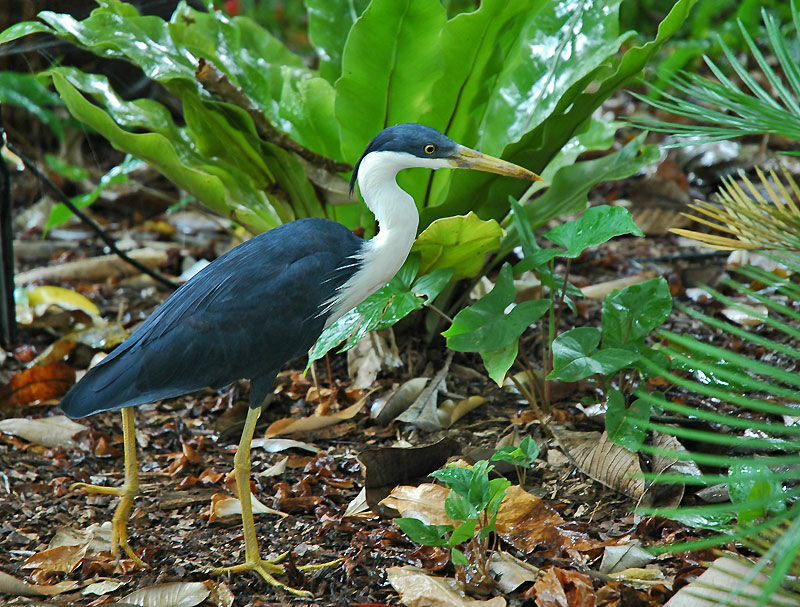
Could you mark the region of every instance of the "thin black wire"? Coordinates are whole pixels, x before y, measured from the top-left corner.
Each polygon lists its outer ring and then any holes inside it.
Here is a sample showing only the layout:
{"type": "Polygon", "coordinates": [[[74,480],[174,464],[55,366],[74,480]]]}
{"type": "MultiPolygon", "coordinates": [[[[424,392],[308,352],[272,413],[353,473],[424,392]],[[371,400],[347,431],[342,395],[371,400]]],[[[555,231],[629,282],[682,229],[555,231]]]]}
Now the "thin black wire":
{"type": "Polygon", "coordinates": [[[93,230],[112,252],[128,263],[167,287],[175,290],[179,286],[155,270],[149,268],[140,262],[130,257],[116,246],[114,239],[98,224],[94,220],[73,204],[67,195],[40,170],[32,160],[28,158],[10,142],[6,142],[7,148],[21,159],[26,168],[32,172],[42,183],[46,185],[65,206],[93,230]]]}
{"type": "MultiPolygon", "coordinates": [[[[10,175],[5,161],[0,157],[0,340],[4,348],[8,348],[17,341],[17,331],[14,298],[14,268],[13,235],[11,215],[10,175]]],[[[0,153],[6,142],[2,114],[2,104],[0,104],[0,153]]]]}

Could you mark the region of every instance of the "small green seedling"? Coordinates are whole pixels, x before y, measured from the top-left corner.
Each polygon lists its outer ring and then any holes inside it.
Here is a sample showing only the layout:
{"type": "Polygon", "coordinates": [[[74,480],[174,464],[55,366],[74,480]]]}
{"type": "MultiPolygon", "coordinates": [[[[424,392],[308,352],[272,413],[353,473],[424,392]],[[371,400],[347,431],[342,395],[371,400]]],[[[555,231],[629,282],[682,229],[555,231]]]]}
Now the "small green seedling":
{"type": "Polygon", "coordinates": [[[504,461],[514,466],[520,487],[523,487],[525,483],[527,470],[530,469],[533,463],[539,454],[538,444],[530,437],[525,437],[518,446],[506,446],[501,448],[491,457],[491,461],[504,461]]]}
{"type": "Polygon", "coordinates": [[[451,491],[445,501],[445,512],[452,520],[462,523],[458,525],[428,525],[415,518],[398,518],[394,520],[412,541],[422,545],[450,547],[452,561],[457,570],[462,567],[464,575],[460,577],[476,587],[481,587],[492,583],[488,567],[491,554],[494,549],[490,537],[495,528],[497,513],[506,490],[512,484],[505,478],[489,479],[489,472],[495,467],[485,460],[480,460],[470,467],[448,466],[429,475],[441,480],[451,491]]]}

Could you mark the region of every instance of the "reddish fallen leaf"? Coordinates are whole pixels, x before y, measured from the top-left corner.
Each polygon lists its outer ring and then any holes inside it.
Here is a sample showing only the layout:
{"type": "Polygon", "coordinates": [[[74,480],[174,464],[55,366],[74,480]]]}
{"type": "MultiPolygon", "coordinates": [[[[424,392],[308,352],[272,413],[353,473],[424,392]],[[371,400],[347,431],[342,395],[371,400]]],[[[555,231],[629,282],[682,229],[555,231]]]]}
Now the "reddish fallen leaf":
{"type": "Polygon", "coordinates": [[[87,553],[88,544],[81,545],[64,545],[38,552],[32,555],[23,563],[22,568],[31,569],[37,569],[46,572],[59,572],[70,573],[76,569],[87,553]]]}
{"type": "Polygon", "coordinates": [[[595,603],[595,595],[590,577],[575,571],[552,567],[546,571],[544,576],[534,583],[533,587],[524,594],[524,598],[535,598],[535,602],[538,607],[593,607],[595,603]]]}
{"type": "Polygon", "coordinates": [[[25,405],[39,401],[56,399],[64,395],[75,382],[75,370],[64,362],[57,362],[47,365],[34,367],[18,372],[13,376],[0,397],[0,404],[7,406],[14,406],[25,405]]]}
{"type": "Polygon", "coordinates": [[[219,482],[225,474],[216,471],[213,467],[205,469],[199,476],[199,480],[204,483],[208,483],[215,484],[219,482]]]}

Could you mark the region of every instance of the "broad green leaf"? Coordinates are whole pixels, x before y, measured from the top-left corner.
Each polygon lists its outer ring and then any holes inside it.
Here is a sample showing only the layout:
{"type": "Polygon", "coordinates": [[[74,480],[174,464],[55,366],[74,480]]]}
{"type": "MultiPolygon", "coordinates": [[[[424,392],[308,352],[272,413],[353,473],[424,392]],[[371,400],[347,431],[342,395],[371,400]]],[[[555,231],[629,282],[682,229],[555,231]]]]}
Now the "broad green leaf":
{"type": "Polygon", "coordinates": [[[348,35],[342,58],[342,76],[336,83],[335,116],[342,126],[342,156],[353,163],[377,132],[390,125],[415,120],[431,109],[435,85],[443,71],[440,34],[446,15],[440,3],[427,0],[374,0],[362,14],[348,35]]]}
{"type": "Polygon", "coordinates": [[[369,0],[305,0],[308,18],[308,35],[319,59],[319,71],[321,76],[332,84],[338,79],[341,74],[342,54],[350,29],[369,3],[369,0]]]}
{"type": "Polygon", "coordinates": [[[0,45],[4,44],[29,35],[39,33],[52,33],[51,28],[41,22],[29,21],[25,21],[13,25],[3,31],[0,35],[0,45]]]}
{"type": "Polygon", "coordinates": [[[297,141],[308,149],[334,160],[342,160],[339,128],[334,115],[335,92],[331,84],[323,78],[295,79],[285,76],[279,111],[281,118],[289,121],[293,126],[297,141]]]}
{"type": "Polygon", "coordinates": [[[442,268],[455,268],[453,279],[471,278],[479,273],[483,266],[486,253],[496,249],[503,234],[503,230],[495,220],[485,221],[478,218],[473,212],[466,215],[439,219],[428,226],[417,238],[411,250],[421,254],[421,272],[426,273],[442,268]]]}
{"type": "Polygon", "coordinates": [[[484,504],[478,501],[473,501],[458,494],[452,493],[445,499],[445,513],[454,520],[465,521],[473,520],[478,518],[483,510],[484,504]]]}
{"type": "Polygon", "coordinates": [[[506,263],[502,268],[493,289],[480,300],[473,305],[460,311],[453,320],[451,327],[441,334],[447,338],[447,346],[453,350],[465,352],[482,352],[499,350],[514,344],[527,327],[540,318],[549,308],[551,304],[550,300],[540,300],[526,301],[516,305],[508,312],[505,311],[513,301],[516,294],[510,265],[506,263]]]}
{"type": "Polygon", "coordinates": [[[413,311],[421,308],[437,296],[449,281],[452,275],[452,269],[441,269],[415,279],[419,266],[419,256],[411,254],[401,269],[390,282],[340,318],[323,332],[309,355],[308,367],[315,361],[344,341],[341,351],[345,351],[353,347],[360,338],[370,331],[390,327],[413,311]]]}
{"type": "Polygon", "coordinates": [[[477,519],[470,519],[472,520],[467,520],[462,524],[454,529],[448,541],[448,545],[452,547],[463,543],[474,537],[477,523],[477,519]]]}
{"type": "MultiPolygon", "coordinates": [[[[493,96],[507,94],[509,106],[523,98],[523,91],[533,92],[534,96],[523,101],[521,108],[512,110],[511,116],[522,117],[519,124],[513,123],[507,134],[519,132],[526,123],[529,129],[516,141],[506,146],[501,155],[505,158],[540,173],[607,97],[638,75],[644,66],[683,23],[696,0],[679,0],[661,24],[655,39],[641,46],[630,46],[623,55],[618,55],[615,47],[625,36],[618,36],[617,13],[618,2],[610,3],[596,2],[578,6],[566,1],[549,4],[554,12],[558,10],[563,27],[554,32],[547,27],[558,24],[560,19],[547,17],[543,10],[530,16],[533,23],[525,31],[533,33],[534,28],[540,27],[543,35],[550,34],[557,44],[543,43],[533,51],[562,53],[546,65],[547,71],[540,74],[539,79],[528,86],[494,87],[493,96]],[[561,68],[577,79],[559,77],[561,68]],[[548,109],[546,115],[533,108],[536,104],[548,109]],[[586,50],[576,45],[588,43],[586,50]]],[[[423,226],[437,217],[462,213],[472,208],[483,218],[499,218],[506,214],[508,195],[518,198],[527,186],[493,176],[471,172],[459,172],[453,176],[446,199],[441,208],[429,209],[423,216],[423,226]]],[[[502,132],[502,125],[508,124],[508,116],[500,116],[492,128],[485,128],[484,139],[489,139],[492,133],[502,132]]],[[[517,66],[508,55],[506,69],[513,74],[517,66]]],[[[492,120],[495,115],[493,104],[486,109],[486,121],[492,120]]],[[[520,74],[530,76],[530,71],[523,60],[520,74]]],[[[560,196],[548,204],[565,208],[567,204],[559,205],[560,196]]],[[[552,217],[559,213],[552,209],[542,214],[552,217]]],[[[481,149],[488,153],[497,153],[493,143],[491,148],[481,149]]],[[[523,44],[518,52],[522,55],[529,49],[523,44]]]]}
{"type": "Polygon", "coordinates": [[[498,350],[480,352],[483,363],[490,377],[498,386],[502,386],[505,378],[506,374],[516,360],[518,353],[518,340],[514,340],[512,344],[498,350]]]}
{"type": "Polygon", "coordinates": [[[642,133],[618,151],[596,159],[577,162],[563,167],[557,171],[549,188],[539,197],[524,205],[534,229],[539,227],[556,216],[578,212],[585,208],[589,191],[598,183],[626,178],[638,171],[641,167],[657,160],[659,152],[656,146],[643,146],[646,134],[642,133]]]}
{"type": "Polygon", "coordinates": [[[616,444],[634,453],[638,451],[644,441],[650,414],[650,406],[648,402],[642,399],[635,400],[629,408],[625,408],[625,397],[617,388],[612,388],[607,392],[606,431],[610,440],[616,444]]]}
{"type": "Polygon", "coordinates": [[[454,565],[464,566],[470,564],[465,554],[456,548],[451,548],[451,559],[454,565]]]}
{"type": "Polygon", "coordinates": [[[447,545],[447,541],[444,537],[454,529],[451,525],[428,525],[417,519],[413,518],[395,518],[394,521],[411,540],[420,545],[443,546],[447,545]]]}
{"type": "Polygon", "coordinates": [[[638,357],[636,352],[628,349],[616,348],[604,348],[598,351],[597,347],[600,341],[601,332],[593,327],[580,327],[564,332],[555,338],[552,344],[553,362],[553,370],[547,378],[570,382],[577,381],[595,375],[609,375],[634,362],[638,357]]]}
{"type": "Polygon", "coordinates": [[[566,252],[559,254],[566,257],[575,258],[582,254],[587,248],[604,243],[616,236],[624,234],[632,234],[643,237],[643,233],[633,222],[630,212],[626,208],[601,205],[588,208],[580,218],[565,223],[554,228],[545,234],[547,238],[556,244],[565,248],[566,252]]]}
{"type": "Polygon", "coordinates": [[[603,300],[601,327],[604,348],[624,344],[635,344],[666,320],[672,309],[672,298],[665,278],[659,277],[645,282],[629,286],[620,291],[615,290],[603,300]]]}
{"type": "Polygon", "coordinates": [[[753,460],[739,463],[729,469],[728,487],[731,501],[735,504],[745,507],[738,512],[738,520],[741,525],[763,517],[769,513],[774,514],[786,511],[786,503],[785,490],[781,482],[767,465],[753,460]],[[748,506],[751,502],[767,500],[767,504],[759,507],[748,506]]]}

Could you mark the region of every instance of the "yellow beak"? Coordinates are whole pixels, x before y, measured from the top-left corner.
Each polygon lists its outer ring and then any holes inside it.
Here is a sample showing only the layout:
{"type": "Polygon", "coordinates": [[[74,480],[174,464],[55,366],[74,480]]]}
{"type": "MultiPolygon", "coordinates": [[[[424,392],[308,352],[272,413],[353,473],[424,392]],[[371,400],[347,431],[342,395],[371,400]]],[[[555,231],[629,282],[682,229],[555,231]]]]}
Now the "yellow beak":
{"type": "Polygon", "coordinates": [[[543,181],[540,176],[520,166],[482,153],[464,146],[459,146],[456,154],[448,158],[451,164],[455,168],[463,168],[477,170],[526,179],[533,181],[543,181]]]}

